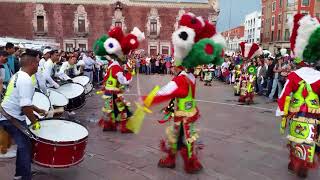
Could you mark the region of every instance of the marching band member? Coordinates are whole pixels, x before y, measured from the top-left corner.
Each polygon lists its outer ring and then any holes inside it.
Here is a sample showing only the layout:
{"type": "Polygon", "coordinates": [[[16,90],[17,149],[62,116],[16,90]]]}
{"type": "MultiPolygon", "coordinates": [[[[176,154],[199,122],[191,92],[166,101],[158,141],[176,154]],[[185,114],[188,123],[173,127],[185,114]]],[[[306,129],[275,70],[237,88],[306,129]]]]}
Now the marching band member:
{"type": "Polygon", "coordinates": [[[57,89],[61,86],[52,78],[55,76],[56,71],[56,67],[55,66],[57,62],[58,64],[59,58],[59,54],[57,50],[52,50],[50,53],[50,58],[44,63],[43,76],[46,82],[48,87],[53,87],[57,89]]]}
{"type": "MultiPolygon", "coordinates": [[[[172,38],[173,45],[174,47],[175,69],[176,76],[166,85],[161,88],[156,94],[150,105],[149,102],[151,92],[145,99],[142,109],[148,108],[148,106],[175,99],[175,105],[172,105],[172,100],[169,106],[173,110],[173,119],[174,123],[166,129],[167,137],[167,143],[170,147],[166,147],[166,141],[162,140],[161,143],[161,148],[166,154],[166,156],[160,159],[157,166],[164,168],[175,168],[177,152],[180,152],[184,161],[184,168],[187,173],[197,173],[203,168],[197,156],[196,150],[196,142],[199,137],[195,125],[199,117],[199,111],[196,105],[195,98],[195,78],[192,73],[193,69],[199,65],[212,64],[221,64],[222,62],[223,47],[225,43],[224,39],[220,34],[216,33],[215,26],[207,21],[204,22],[201,17],[197,17],[190,13],[182,15],[179,21],[179,28],[173,33],[172,38]]],[[[140,118],[134,119],[135,115],[130,121],[128,125],[129,128],[136,132],[135,126],[130,126],[135,123],[135,119],[137,123],[140,118]]],[[[135,114],[138,114],[139,107],[135,114]]]]}
{"type": "Polygon", "coordinates": [[[132,114],[128,108],[129,104],[124,100],[123,93],[123,86],[128,84],[132,81],[132,76],[130,72],[125,73],[121,65],[125,64],[125,60],[124,56],[128,54],[132,50],[134,50],[138,48],[140,42],[145,39],[144,34],[138,28],[134,28],[130,34],[126,35],[122,32],[122,29],[118,27],[114,27],[109,31],[108,35],[104,35],[99,39],[95,42],[94,48],[95,54],[99,56],[105,56],[109,59],[110,63],[108,67],[107,72],[104,78],[104,87],[102,90],[103,94],[103,98],[105,102],[103,109],[103,116],[98,123],[103,127],[103,131],[117,131],[117,124],[120,123],[120,131],[123,133],[132,133],[126,126],[128,119],[132,114]]]}
{"type": "Polygon", "coordinates": [[[62,67],[61,65],[59,72],[55,75],[58,77],[62,80],[69,81],[71,80],[72,82],[71,77],[73,77],[78,76],[82,71],[82,66],[78,71],[77,64],[77,60],[76,56],[71,56],[68,61],[62,63],[62,67]]]}
{"type": "Polygon", "coordinates": [[[37,119],[33,113],[35,111],[41,114],[45,114],[46,112],[32,105],[32,100],[35,90],[34,86],[32,83],[31,76],[37,72],[39,59],[37,51],[28,50],[21,55],[21,70],[16,73],[11,79],[8,86],[3,102],[2,101],[0,111],[1,113],[0,124],[10,135],[15,141],[17,145],[16,171],[14,179],[31,180],[31,144],[30,140],[19,128],[28,128],[26,121],[26,115],[31,121],[34,129],[40,129],[40,123],[38,123],[37,119]]]}
{"type": "MultiPolygon", "coordinates": [[[[304,67],[292,72],[287,76],[287,80],[278,101],[278,105],[277,116],[282,116],[282,119],[279,133],[284,134],[288,123],[288,137],[289,159],[288,170],[297,174],[299,177],[306,178],[308,174],[309,169],[318,167],[317,166],[316,156],[320,160],[320,150],[319,146],[320,142],[319,134],[320,126],[320,104],[319,100],[320,94],[320,72],[312,67],[304,67]]],[[[319,51],[320,43],[320,24],[319,19],[313,18],[309,15],[298,14],[294,16],[294,20],[289,24],[291,28],[291,48],[298,63],[301,65],[302,61],[309,64],[320,62],[320,55],[319,51]]]]}

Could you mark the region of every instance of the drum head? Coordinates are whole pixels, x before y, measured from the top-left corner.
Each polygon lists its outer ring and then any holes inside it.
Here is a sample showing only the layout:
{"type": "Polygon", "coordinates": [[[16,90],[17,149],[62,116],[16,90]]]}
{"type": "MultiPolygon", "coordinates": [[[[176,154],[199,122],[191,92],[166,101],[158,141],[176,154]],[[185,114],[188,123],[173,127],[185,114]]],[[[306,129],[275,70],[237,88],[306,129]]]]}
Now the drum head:
{"type": "Polygon", "coordinates": [[[40,138],[51,141],[60,142],[67,142],[80,140],[88,136],[88,130],[83,126],[77,123],[65,120],[53,119],[49,119],[51,120],[46,120],[40,121],[41,128],[38,130],[33,130],[31,127],[30,129],[32,133],[40,138]]]}
{"type": "Polygon", "coordinates": [[[61,88],[56,89],[56,91],[64,95],[66,98],[71,99],[72,99],[79,96],[84,93],[84,87],[82,85],[74,83],[69,83],[65,84],[61,86],[59,87],[61,88]]]}
{"type": "Polygon", "coordinates": [[[37,107],[44,110],[49,111],[49,110],[51,106],[50,101],[48,97],[42,93],[38,92],[35,92],[32,100],[32,104],[37,107]]]}
{"type": "Polygon", "coordinates": [[[90,81],[90,79],[86,76],[78,76],[72,79],[74,83],[77,83],[83,85],[81,86],[86,86],[90,81]]]}
{"type": "MultiPolygon", "coordinates": [[[[51,106],[51,105],[50,101],[48,97],[42,93],[38,92],[35,92],[32,100],[32,104],[37,107],[46,111],[50,111],[49,110],[51,106]]],[[[31,124],[31,121],[27,118],[26,117],[26,121],[28,125],[31,124]]],[[[42,118],[44,117],[42,117],[35,112],[34,112],[38,117],[42,118]]]]}
{"type": "Polygon", "coordinates": [[[58,107],[66,106],[69,102],[68,98],[64,97],[66,96],[64,95],[63,94],[56,91],[52,89],[48,89],[49,97],[50,100],[52,105],[55,106],[60,106],[58,107]]]}

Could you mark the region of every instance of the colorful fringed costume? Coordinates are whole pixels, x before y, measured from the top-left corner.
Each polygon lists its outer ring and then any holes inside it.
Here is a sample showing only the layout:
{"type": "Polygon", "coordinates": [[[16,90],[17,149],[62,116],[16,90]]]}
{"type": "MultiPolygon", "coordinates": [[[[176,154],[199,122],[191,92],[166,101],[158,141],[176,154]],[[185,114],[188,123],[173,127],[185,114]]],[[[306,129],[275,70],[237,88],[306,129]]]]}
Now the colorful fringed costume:
{"type": "MultiPolygon", "coordinates": [[[[185,171],[189,173],[195,173],[201,170],[202,166],[198,158],[195,150],[196,142],[199,137],[194,123],[198,121],[199,113],[195,100],[195,91],[196,81],[191,69],[204,64],[220,64],[223,62],[221,57],[223,53],[224,40],[221,35],[216,33],[215,26],[207,21],[204,22],[201,17],[196,17],[192,13],[188,13],[181,16],[179,23],[179,28],[173,33],[172,38],[174,49],[174,55],[176,66],[175,70],[177,75],[166,85],[159,90],[153,100],[152,105],[171,100],[171,101],[168,107],[164,109],[165,116],[161,123],[172,121],[171,125],[166,129],[167,139],[165,140],[161,140],[161,149],[166,153],[165,157],[159,160],[158,167],[175,168],[177,153],[180,151],[185,164],[185,171]]],[[[147,107],[149,105],[143,104],[147,107]]]]}
{"type": "Polygon", "coordinates": [[[213,65],[208,65],[204,70],[204,80],[205,84],[203,85],[207,86],[211,86],[211,83],[213,79],[213,74],[214,72],[213,65]]]}
{"type": "MultiPolygon", "coordinates": [[[[320,139],[319,140],[320,108],[319,96],[320,94],[320,72],[310,67],[303,67],[289,74],[283,90],[279,99],[278,100],[278,105],[277,116],[282,116],[280,132],[284,134],[288,123],[288,136],[287,134],[290,161],[288,165],[288,169],[296,173],[301,177],[307,177],[308,169],[316,167],[316,157],[320,157],[319,145],[320,139]]],[[[303,60],[308,64],[316,63],[320,58],[319,49],[320,51],[320,24],[318,20],[309,16],[305,16],[298,14],[294,16],[293,28],[291,38],[291,46],[297,59],[303,60]]]]}
{"type": "Polygon", "coordinates": [[[238,101],[242,103],[251,104],[253,103],[254,95],[254,84],[256,77],[256,69],[254,66],[250,66],[245,74],[241,75],[239,80],[238,87],[239,85],[240,96],[238,101]]]}
{"type": "Polygon", "coordinates": [[[132,133],[126,126],[128,119],[132,114],[130,111],[129,106],[130,104],[124,100],[123,94],[124,88],[132,81],[132,76],[130,72],[125,72],[121,65],[126,62],[125,61],[124,55],[126,55],[131,51],[137,48],[139,44],[144,38],[144,33],[135,27],[131,33],[125,36],[123,33],[121,28],[115,27],[109,31],[108,35],[104,35],[99,39],[96,42],[94,46],[94,50],[97,55],[106,57],[110,62],[103,82],[104,86],[101,91],[102,97],[105,101],[104,106],[102,109],[103,115],[99,122],[99,123],[103,128],[104,131],[117,131],[117,124],[121,123],[120,124],[120,131],[123,133],[132,133]]]}

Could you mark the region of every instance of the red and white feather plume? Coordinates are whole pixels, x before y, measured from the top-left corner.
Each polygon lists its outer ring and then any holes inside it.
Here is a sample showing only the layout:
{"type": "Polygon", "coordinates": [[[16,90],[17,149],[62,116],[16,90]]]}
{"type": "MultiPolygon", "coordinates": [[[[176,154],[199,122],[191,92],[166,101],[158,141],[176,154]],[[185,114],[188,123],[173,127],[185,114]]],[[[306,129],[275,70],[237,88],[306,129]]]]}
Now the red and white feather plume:
{"type": "Polygon", "coordinates": [[[251,43],[242,42],[238,45],[240,45],[241,52],[243,57],[250,59],[254,58],[254,57],[262,55],[263,53],[262,49],[258,44],[254,43],[251,44],[251,43]]]}

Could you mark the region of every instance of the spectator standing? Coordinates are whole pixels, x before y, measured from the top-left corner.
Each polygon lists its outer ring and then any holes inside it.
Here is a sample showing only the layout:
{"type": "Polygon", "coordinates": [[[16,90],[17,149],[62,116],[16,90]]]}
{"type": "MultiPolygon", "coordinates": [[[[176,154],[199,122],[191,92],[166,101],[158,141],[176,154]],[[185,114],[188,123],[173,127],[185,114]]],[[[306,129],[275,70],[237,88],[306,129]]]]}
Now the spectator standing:
{"type": "Polygon", "coordinates": [[[146,75],[150,75],[151,73],[151,58],[150,57],[146,57],[146,75]]]}
{"type": "Polygon", "coordinates": [[[259,59],[258,63],[257,74],[257,79],[258,91],[258,95],[263,95],[263,91],[265,86],[265,81],[266,77],[267,69],[266,67],[263,59],[259,59]]]}
{"type": "Polygon", "coordinates": [[[152,56],[150,61],[151,63],[151,72],[152,74],[156,73],[155,62],[156,62],[156,58],[153,56],[152,56]]]}
{"type": "Polygon", "coordinates": [[[282,85],[280,81],[279,83],[279,79],[281,75],[279,74],[281,73],[283,69],[282,70],[283,66],[283,61],[282,57],[279,57],[277,60],[277,62],[273,70],[274,74],[274,77],[272,87],[271,94],[270,92],[268,102],[273,102],[273,98],[276,92],[277,89],[278,91],[278,96],[279,98],[282,90],[282,85]]]}
{"type": "Polygon", "coordinates": [[[165,64],[166,70],[166,74],[170,74],[171,70],[171,61],[169,60],[167,60],[165,64]]]}
{"type": "Polygon", "coordinates": [[[274,70],[275,63],[274,65],[274,60],[272,58],[268,58],[267,63],[266,82],[267,80],[267,91],[266,96],[268,97],[271,92],[272,88],[273,81],[274,75],[273,68],[274,70]]]}

